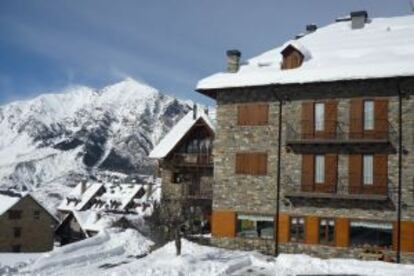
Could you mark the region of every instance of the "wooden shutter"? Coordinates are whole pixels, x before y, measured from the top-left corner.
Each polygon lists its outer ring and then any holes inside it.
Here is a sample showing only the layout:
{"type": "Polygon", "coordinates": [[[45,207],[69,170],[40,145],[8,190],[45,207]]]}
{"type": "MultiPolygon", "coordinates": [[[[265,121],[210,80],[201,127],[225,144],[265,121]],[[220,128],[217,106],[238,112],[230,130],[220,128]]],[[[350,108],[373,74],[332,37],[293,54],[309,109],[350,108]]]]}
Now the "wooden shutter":
{"type": "Polygon", "coordinates": [[[353,194],[362,192],[361,191],[362,185],[362,155],[360,154],[350,154],[348,159],[349,163],[348,162],[349,178],[348,186],[349,188],[349,193],[353,194]]]}
{"type": "Polygon", "coordinates": [[[313,191],[314,189],[314,155],[310,154],[304,154],[306,155],[302,155],[302,191],[313,191]]]}
{"type": "Polygon", "coordinates": [[[237,153],[236,156],[236,174],[262,175],[266,175],[267,173],[267,153],[237,153]]]}
{"type": "MultiPolygon", "coordinates": [[[[401,250],[404,252],[414,252],[414,221],[401,221],[401,233],[400,240],[401,250]]],[[[397,223],[393,223],[393,250],[396,250],[397,246],[397,223]]]]}
{"type": "Polygon", "coordinates": [[[335,242],[337,247],[348,247],[349,245],[349,239],[350,235],[349,230],[349,219],[347,218],[336,218],[335,223],[335,242]]]}
{"type": "Polygon", "coordinates": [[[302,127],[302,138],[305,139],[310,139],[314,138],[314,103],[312,102],[303,102],[302,105],[302,123],[301,121],[302,127]]]}
{"type": "Polygon", "coordinates": [[[238,108],[238,125],[264,125],[268,124],[269,106],[269,105],[264,103],[262,104],[247,104],[239,105],[238,108]]]}
{"type": "MultiPolygon", "coordinates": [[[[280,213],[278,223],[279,221],[279,242],[281,243],[285,243],[289,242],[290,236],[289,238],[290,226],[290,218],[288,214],[280,213]]],[[[275,228],[276,230],[276,225],[275,228]]]]}
{"type": "Polygon", "coordinates": [[[338,158],[337,154],[326,154],[325,157],[325,185],[324,192],[335,193],[336,191],[337,182],[338,162],[338,158]]]}
{"type": "Polygon", "coordinates": [[[349,136],[350,138],[359,139],[363,138],[363,100],[361,99],[352,99],[350,102],[350,115],[349,136]]]}
{"type": "Polygon", "coordinates": [[[314,216],[308,216],[306,217],[305,230],[305,242],[308,244],[318,244],[319,242],[319,218],[314,216]]]}
{"type": "Polygon", "coordinates": [[[226,210],[213,210],[212,215],[212,232],[213,236],[218,237],[235,237],[236,235],[236,214],[234,211],[226,210]]]}
{"type": "Polygon", "coordinates": [[[380,139],[386,139],[388,136],[388,99],[378,98],[374,100],[374,122],[375,138],[380,139]]]}
{"type": "Polygon", "coordinates": [[[373,181],[374,185],[373,184],[374,193],[382,194],[386,194],[387,193],[388,175],[388,156],[385,154],[375,154],[374,157],[374,177],[373,181]]]}
{"type": "Polygon", "coordinates": [[[329,100],[325,102],[325,116],[324,120],[325,125],[324,138],[331,139],[332,139],[336,137],[337,119],[337,101],[335,100],[329,100]]]}

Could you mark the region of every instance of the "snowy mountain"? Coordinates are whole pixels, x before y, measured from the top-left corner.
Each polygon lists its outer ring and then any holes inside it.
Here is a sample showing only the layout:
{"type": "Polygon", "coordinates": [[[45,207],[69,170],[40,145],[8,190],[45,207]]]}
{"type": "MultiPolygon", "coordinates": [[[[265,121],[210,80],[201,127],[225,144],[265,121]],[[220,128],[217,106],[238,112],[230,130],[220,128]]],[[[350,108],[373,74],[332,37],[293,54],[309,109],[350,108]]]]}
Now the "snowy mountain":
{"type": "Polygon", "coordinates": [[[43,95],[31,100],[15,102],[0,107],[0,187],[13,187],[24,190],[32,190],[42,201],[50,206],[55,206],[62,194],[67,193],[79,178],[86,176],[94,176],[103,171],[110,171],[128,174],[150,174],[155,164],[147,156],[157,142],[191,107],[188,103],[162,94],[153,88],[129,78],[123,81],[99,90],[87,87],[75,87],[61,93],[43,95]]]}

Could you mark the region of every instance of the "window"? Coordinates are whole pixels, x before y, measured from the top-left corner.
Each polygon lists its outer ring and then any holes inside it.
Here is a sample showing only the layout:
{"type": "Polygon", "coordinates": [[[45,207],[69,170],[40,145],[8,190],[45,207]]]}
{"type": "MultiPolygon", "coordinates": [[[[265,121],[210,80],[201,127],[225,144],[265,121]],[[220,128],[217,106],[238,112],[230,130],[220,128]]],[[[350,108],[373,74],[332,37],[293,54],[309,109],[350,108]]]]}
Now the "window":
{"type": "Polygon", "coordinates": [[[314,108],[314,123],[315,131],[322,131],[324,130],[325,112],[325,104],[323,103],[315,103],[314,108]]]}
{"type": "Polygon", "coordinates": [[[268,118],[269,108],[268,104],[244,104],[238,106],[238,125],[267,125],[268,123],[268,118]]]}
{"type": "Polygon", "coordinates": [[[14,234],[14,237],[17,238],[21,237],[21,228],[19,227],[15,227],[13,228],[14,232],[13,230],[14,234]]]}
{"type": "Polygon", "coordinates": [[[8,212],[8,216],[10,220],[21,219],[21,217],[22,211],[20,210],[9,210],[8,212]]]}
{"type": "Polygon", "coordinates": [[[367,245],[384,247],[385,248],[391,248],[392,244],[392,224],[384,222],[362,221],[351,221],[350,226],[350,242],[351,246],[358,247],[366,247],[367,245]]]}
{"type": "Polygon", "coordinates": [[[319,184],[323,184],[325,181],[325,156],[323,155],[316,155],[315,158],[315,183],[319,184]]]}
{"type": "Polygon", "coordinates": [[[364,108],[364,130],[373,130],[374,128],[374,101],[370,100],[366,100],[365,102],[364,100],[364,108]]]}
{"type": "Polygon", "coordinates": [[[293,242],[304,242],[305,238],[305,225],[304,221],[305,221],[303,217],[291,217],[290,220],[290,241],[293,242]]]}
{"type": "Polygon", "coordinates": [[[172,183],[176,184],[179,183],[183,182],[184,181],[183,177],[184,179],[184,175],[181,173],[173,173],[172,179],[172,183]]]}
{"type": "Polygon", "coordinates": [[[17,252],[21,252],[21,245],[13,245],[12,248],[12,252],[16,252],[17,254],[17,252]]]}
{"type": "Polygon", "coordinates": [[[373,155],[363,155],[363,184],[366,185],[373,185],[373,155]]]}
{"type": "Polygon", "coordinates": [[[260,175],[266,175],[267,173],[267,153],[237,153],[236,156],[236,165],[235,163],[236,170],[236,174],[260,175]]]}
{"type": "Polygon", "coordinates": [[[35,210],[33,214],[34,219],[38,220],[39,218],[40,220],[40,211],[39,210],[35,210]]]}
{"type": "Polygon", "coordinates": [[[244,215],[238,215],[237,220],[237,236],[241,237],[256,238],[269,239],[273,239],[274,233],[274,218],[270,216],[266,216],[244,215]]]}
{"type": "Polygon", "coordinates": [[[335,220],[333,219],[322,218],[320,221],[319,228],[319,240],[321,244],[333,244],[335,239],[335,220]]]}

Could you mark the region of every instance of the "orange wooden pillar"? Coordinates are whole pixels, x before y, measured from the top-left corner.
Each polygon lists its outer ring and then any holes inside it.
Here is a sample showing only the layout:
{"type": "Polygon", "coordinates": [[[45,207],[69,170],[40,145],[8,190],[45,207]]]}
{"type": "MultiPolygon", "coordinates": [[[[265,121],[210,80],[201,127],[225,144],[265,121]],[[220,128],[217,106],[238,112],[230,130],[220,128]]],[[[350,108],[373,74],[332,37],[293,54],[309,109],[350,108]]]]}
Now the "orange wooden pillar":
{"type": "MultiPolygon", "coordinates": [[[[290,221],[290,219],[289,214],[281,213],[280,212],[278,221],[279,225],[279,235],[278,235],[280,244],[281,243],[285,243],[289,242],[290,221]]],[[[276,224],[275,226],[275,232],[276,230],[276,224]]]]}
{"type": "MultiPolygon", "coordinates": [[[[400,238],[401,246],[401,251],[406,252],[414,252],[414,221],[401,221],[401,234],[400,238]]],[[[397,246],[397,223],[394,223],[393,230],[393,249],[396,250],[397,246]]]]}
{"type": "Polygon", "coordinates": [[[212,215],[212,235],[215,237],[235,237],[236,235],[236,214],[234,211],[230,210],[213,210],[212,215]]]}
{"type": "Polygon", "coordinates": [[[318,244],[319,242],[319,218],[314,216],[308,216],[306,217],[305,226],[305,243],[308,244],[318,244]]]}
{"type": "Polygon", "coordinates": [[[349,223],[349,219],[347,218],[336,218],[335,223],[335,245],[338,247],[348,247],[349,245],[350,240],[349,223]]]}

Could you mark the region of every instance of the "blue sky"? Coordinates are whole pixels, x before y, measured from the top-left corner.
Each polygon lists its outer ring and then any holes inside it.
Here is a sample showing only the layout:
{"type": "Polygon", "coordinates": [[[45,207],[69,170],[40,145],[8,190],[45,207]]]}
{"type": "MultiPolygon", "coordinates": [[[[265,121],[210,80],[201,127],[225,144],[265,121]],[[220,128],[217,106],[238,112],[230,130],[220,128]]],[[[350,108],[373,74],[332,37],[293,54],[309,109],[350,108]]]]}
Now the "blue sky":
{"type": "Polygon", "coordinates": [[[411,14],[409,0],[305,0],[301,1],[251,0],[130,0],[0,0],[0,104],[19,99],[32,97],[41,93],[62,90],[68,86],[80,84],[99,88],[129,76],[147,83],[168,94],[211,104],[207,98],[194,92],[197,80],[225,68],[225,50],[235,48],[242,50],[242,58],[248,58],[280,44],[304,30],[306,24],[315,23],[320,26],[333,22],[336,17],[348,14],[353,10],[366,9],[371,17],[382,17],[411,14]]]}

